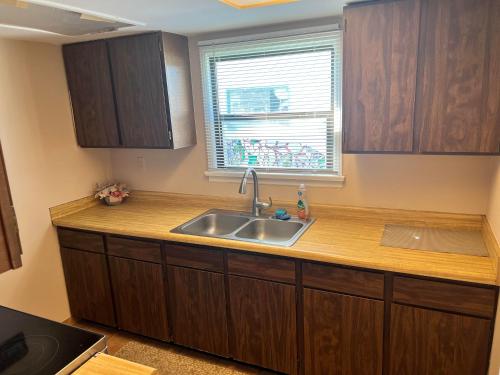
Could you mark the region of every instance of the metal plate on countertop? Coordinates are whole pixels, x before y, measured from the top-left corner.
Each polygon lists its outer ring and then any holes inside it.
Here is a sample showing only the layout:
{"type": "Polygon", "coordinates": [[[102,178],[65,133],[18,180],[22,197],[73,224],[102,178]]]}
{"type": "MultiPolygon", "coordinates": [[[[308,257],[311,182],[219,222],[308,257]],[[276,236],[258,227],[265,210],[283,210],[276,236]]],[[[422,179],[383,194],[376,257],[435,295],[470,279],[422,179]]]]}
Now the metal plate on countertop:
{"type": "Polygon", "coordinates": [[[383,236],[381,240],[382,246],[441,252],[485,257],[489,256],[481,231],[477,230],[453,229],[409,226],[390,224],[385,225],[383,236]]]}

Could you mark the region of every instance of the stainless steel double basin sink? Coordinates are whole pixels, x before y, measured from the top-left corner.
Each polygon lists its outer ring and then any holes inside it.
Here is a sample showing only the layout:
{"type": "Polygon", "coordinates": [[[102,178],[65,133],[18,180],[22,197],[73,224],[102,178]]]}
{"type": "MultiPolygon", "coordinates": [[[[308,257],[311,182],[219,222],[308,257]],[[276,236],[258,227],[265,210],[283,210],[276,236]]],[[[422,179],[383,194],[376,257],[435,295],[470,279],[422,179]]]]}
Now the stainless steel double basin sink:
{"type": "Polygon", "coordinates": [[[293,217],[286,221],[276,219],[268,217],[255,217],[249,214],[242,212],[213,209],[175,228],[170,232],[199,236],[212,237],[242,241],[274,245],[289,247],[293,245],[314,221],[314,219],[302,220],[293,217]]]}

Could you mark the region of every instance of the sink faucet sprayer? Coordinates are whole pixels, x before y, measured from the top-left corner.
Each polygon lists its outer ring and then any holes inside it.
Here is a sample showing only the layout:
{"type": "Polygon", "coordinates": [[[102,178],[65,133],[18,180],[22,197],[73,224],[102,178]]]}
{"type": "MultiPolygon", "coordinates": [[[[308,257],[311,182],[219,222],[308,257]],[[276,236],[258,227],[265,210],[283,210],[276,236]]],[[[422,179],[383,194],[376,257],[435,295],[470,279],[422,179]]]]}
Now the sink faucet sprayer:
{"type": "Polygon", "coordinates": [[[245,172],[242,178],[239,190],[239,194],[246,194],[246,188],[248,175],[252,173],[253,181],[253,189],[254,191],[252,205],[252,216],[260,216],[261,210],[266,209],[272,207],[272,200],[273,199],[269,198],[269,203],[265,202],[260,202],[258,196],[259,196],[259,192],[258,179],[256,171],[252,168],[248,168],[245,172]]]}

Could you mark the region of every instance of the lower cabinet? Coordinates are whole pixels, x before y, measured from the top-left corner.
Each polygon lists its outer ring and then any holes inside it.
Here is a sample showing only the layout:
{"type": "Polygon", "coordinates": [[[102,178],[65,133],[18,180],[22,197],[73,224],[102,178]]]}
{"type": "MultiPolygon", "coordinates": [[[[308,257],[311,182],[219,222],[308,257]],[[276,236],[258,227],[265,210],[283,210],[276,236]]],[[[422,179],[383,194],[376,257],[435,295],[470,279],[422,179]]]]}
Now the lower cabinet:
{"type": "Polygon", "coordinates": [[[303,296],[304,300],[304,360],[305,374],[358,375],[382,375],[383,342],[384,302],[375,300],[304,288],[303,296]]]}
{"type": "Polygon", "coordinates": [[[229,294],[231,318],[233,332],[232,357],[238,360],[288,374],[297,374],[296,302],[296,286],[230,275],[229,280],[229,294]]]}
{"type": "Polygon", "coordinates": [[[127,331],[162,340],[168,340],[169,336],[167,320],[166,295],[166,289],[164,283],[163,265],[141,261],[109,256],[109,263],[111,279],[118,323],[118,327],[127,331]]]}
{"type": "Polygon", "coordinates": [[[194,269],[172,266],[168,266],[168,279],[170,300],[171,322],[174,341],[179,344],[225,357],[229,357],[225,288],[224,275],[222,274],[194,269]]]}
{"type": "Polygon", "coordinates": [[[114,314],[113,302],[106,260],[106,256],[104,254],[65,248],[61,248],[61,257],[64,270],[67,292],[72,315],[74,317],[88,320],[110,326],[116,326],[114,314]]]}
{"type": "Polygon", "coordinates": [[[304,261],[289,258],[197,246],[163,243],[159,241],[60,229],[61,254],[71,311],[74,317],[85,319],[164,341],[171,340],[178,344],[287,374],[329,375],[486,375],[498,293],[497,287],[432,279],[304,261]]]}
{"type": "Polygon", "coordinates": [[[486,374],[488,365],[491,324],[490,320],[408,306],[393,304],[391,309],[390,362],[390,375],[469,375],[486,374]]]}

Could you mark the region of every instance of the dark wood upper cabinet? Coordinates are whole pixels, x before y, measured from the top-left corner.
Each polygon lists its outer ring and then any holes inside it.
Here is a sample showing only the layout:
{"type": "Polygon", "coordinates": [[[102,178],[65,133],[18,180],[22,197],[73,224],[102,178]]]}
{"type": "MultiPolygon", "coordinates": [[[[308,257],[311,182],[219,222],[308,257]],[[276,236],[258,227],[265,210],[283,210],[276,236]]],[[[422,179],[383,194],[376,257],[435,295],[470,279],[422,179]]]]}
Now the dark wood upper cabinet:
{"type": "Polygon", "coordinates": [[[121,258],[113,256],[108,256],[111,280],[117,317],[118,328],[161,340],[169,340],[169,335],[167,318],[166,291],[162,265],[153,263],[121,258]]]}
{"type": "Polygon", "coordinates": [[[423,0],[419,64],[418,85],[416,101],[416,118],[418,151],[424,153],[500,153],[500,2],[496,0],[423,0]]]}
{"type": "Polygon", "coordinates": [[[490,320],[401,305],[392,304],[389,364],[389,375],[467,375],[486,374],[488,365],[491,322],[490,320]]]}
{"type": "Polygon", "coordinates": [[[349,6],[344,9],[345,24],[344,37],[343,126],[344,137],[343,152],[412,152],[413,144],[413,121],[417,58],[419,17],[420,11],[419,0],[401,0],[349,6]]]}
{"type": "Polygon", "coordinates": [[[297,340],[296,317],[296,290],[295,286],[249,278],[230,275],[229,280],[229,296],[232,327],[232,357],[238,360],[288,374],[297,374],[297,340]]]}
{"type": "Polygon", "coordinates": [[[120,142],[116,118],[110,69],[107,49],[105,40],[86,43],[63,46],[63,52],[69,89],[71,96],[72,107],[78,144],[85,147],[112,147],[119,146],[120,142]]]}
{"type": "Polygon", "coordinates": [[[72,315],[73,317],[85,319],[107,325],[111,326],[115,326],[115,320],[112,295],[106,259],[104,254],[90,252],[64,248],[61,248],[61,256],[64,272],[68,297],[72,315]]]}
{"type": "Polygon", "coordinates": [[[108,43],[115,92],[117,111],[120,125],[123,147],[169,147],[170,143],[169,134],[169,122],[167,110],[167,93],[164,86],[165,82],[163,68],[161,34],[148,34],[122,38],[111,39],[108,43]]]}
{"type": "Polygon", "coordinates": [[[384,302],[380,301],[305,288],[303,293],[304,297],[304,356],[305,374],[312,375],[319,374],[358,375],[382,375],[384,302]]]}
{"type": "Polygon", "coordinates": [[[403,153],[500,154],[500,47],[500,2],[493,0],[395,0],[350,5],[345,8],[343,106],[343,153],[365,153],[388,152],[403,153]]]}
{"type": "Polygon", "coordinates": [[[171,318],[174,340],[178,344],[226,357],[229,355],[225,288],[224,275],[216,273],[182,267],[168,266],[168,279],[172,317],[171,318]]]}
{"type": "Polygon", "coordinates": [[[167,33],[155,32],[150,33],[68,45],[63,47],[68,82],[72,103],[78,142],[83,147],[167,148],[172,149],[190,146],[196,144],[191,88],[188,42],[186,37],[167,33]]]}

